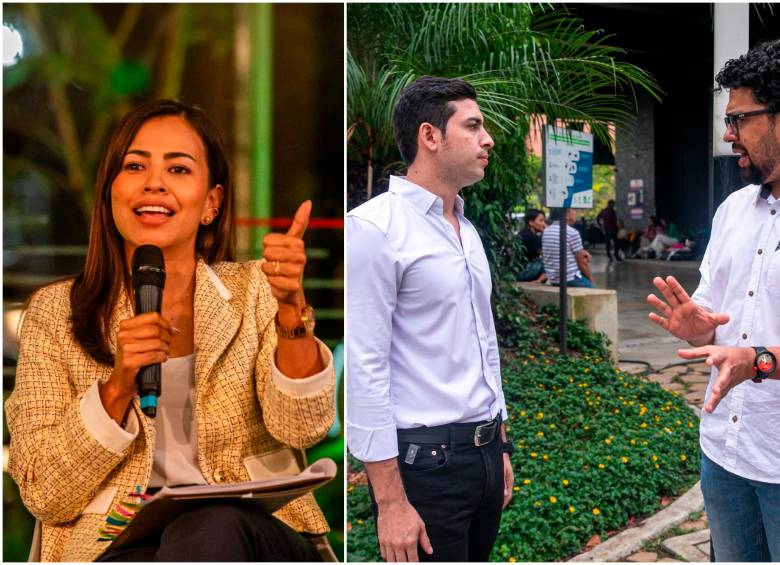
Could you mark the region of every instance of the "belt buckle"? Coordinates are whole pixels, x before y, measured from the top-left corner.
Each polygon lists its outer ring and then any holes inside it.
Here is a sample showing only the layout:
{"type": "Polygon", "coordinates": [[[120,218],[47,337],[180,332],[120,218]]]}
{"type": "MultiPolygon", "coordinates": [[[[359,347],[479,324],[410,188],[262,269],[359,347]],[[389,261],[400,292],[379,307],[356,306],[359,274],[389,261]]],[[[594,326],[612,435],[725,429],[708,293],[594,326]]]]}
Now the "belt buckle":
{"type": "Polygon", "coordinates": [[[489,443],[494,439],[495,435],[493,434],[484,434],[489,437],[486,437],[483,441],[483,436],[482,432],[486,430],[490,431],[494,431],[493,427],[497,424],[494,420],[485,424],[480,425],[475,428],[474,437],[474,445],[478,447],[485,445],[489,443]]]}

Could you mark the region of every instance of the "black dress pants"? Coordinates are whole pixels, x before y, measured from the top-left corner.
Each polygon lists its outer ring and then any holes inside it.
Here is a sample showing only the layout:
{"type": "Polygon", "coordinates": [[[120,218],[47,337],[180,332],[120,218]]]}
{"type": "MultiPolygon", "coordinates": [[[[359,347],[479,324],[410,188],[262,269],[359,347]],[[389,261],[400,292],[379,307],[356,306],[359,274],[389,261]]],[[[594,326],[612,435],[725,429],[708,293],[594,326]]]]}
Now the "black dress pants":
{"type": "Polygon", "coordinates": [[[280,521],[266,513],[252,500],[231,499],[207,503],[181,514],[167,526],[159,537],[144,540],[131,546],[105,552],[96,561],[167,562],[188,562],[195,561],[218,562],[294,561],[299,562],[322,560],[312,543],[280,521]]]}
{"type": "MultiPolygon", "coordinates": [[[[503,503],[503,458],[500,441],[496,439],[489,444],[479,447],[464,445],[442,447],[442,445],[420,445],[413,463],[408,465],[405,461],[410,443],[399,443],[399,467],[407,498],[423,520],[434,553],[429,556],[418,546],[419,561],[442,562],[488,561],[498,533],[503,503]]],[[[377,516],[377,506],[371,489],[372,512],[377,516]]]]}

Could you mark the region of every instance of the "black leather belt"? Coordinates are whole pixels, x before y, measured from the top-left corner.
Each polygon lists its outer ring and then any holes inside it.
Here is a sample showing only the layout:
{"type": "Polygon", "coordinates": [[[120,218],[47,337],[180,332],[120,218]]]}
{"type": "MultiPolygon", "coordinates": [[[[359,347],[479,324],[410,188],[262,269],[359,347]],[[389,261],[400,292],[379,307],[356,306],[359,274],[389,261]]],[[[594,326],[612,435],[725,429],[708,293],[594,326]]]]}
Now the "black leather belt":
{"type": "Polygon", "coordinates": [[[499,435],[500,423],[500,414],[495,419],[490,421],[448,424],[430,427],[423,427],[404,429],[398,429],[397,433],[399,442],[408,443],[450,445],[470,445],[479,447],[489,444],[499,435]]]}

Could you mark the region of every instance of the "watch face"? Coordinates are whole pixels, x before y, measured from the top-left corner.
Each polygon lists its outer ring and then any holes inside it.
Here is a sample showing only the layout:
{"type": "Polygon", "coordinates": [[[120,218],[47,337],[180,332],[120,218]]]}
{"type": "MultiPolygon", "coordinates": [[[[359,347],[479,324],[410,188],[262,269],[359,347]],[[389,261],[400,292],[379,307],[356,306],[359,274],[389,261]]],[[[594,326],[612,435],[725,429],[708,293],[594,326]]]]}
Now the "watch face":
{"type": "Polygon", "coordinates": [[[756,362],[756,366],[758,370],[763,373],[770,373],[774,372],[775,368],[775,363],[772,355],[765,352],[758,356],[756,362]]]}

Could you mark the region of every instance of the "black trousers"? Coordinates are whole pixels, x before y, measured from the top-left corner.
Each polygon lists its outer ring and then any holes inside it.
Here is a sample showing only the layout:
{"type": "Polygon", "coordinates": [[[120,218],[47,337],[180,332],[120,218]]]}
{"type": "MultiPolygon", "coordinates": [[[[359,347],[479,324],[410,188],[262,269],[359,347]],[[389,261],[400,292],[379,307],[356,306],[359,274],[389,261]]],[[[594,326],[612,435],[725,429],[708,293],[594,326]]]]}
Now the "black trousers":
{"type": "MultiPolygon", "coordinates": [[[[412,464],[404,462],[410,443],[399,443],[399,467],[407,498],[423,520],[434,553],[428,556],[418,545],[419,561],[440,562],[488,561],[498,533],[503,503],[503,458],[500,439],[496,439],[489,444],[479,447],[460,445],[443,447],[439,445],[421,445],[412,464]]],[[[372,489],[370,488],[372,511],[377,518],[377,508],[372,489]]]]}
{"type": "Polygon", "coordinates": [[[264,561],[286,562],[321,561],[321,557],[311,542],[280,521],[264,512],[251,500],[232,499],[227,501],[211,502],[181,514],[166,527],[160,536],[154,539],[146,539],[134,545],[114,550],[110,549],[100,556],[97,561],[149,562],[153,561],[176,562],[205,561],[209,562],[264,561]]]}

